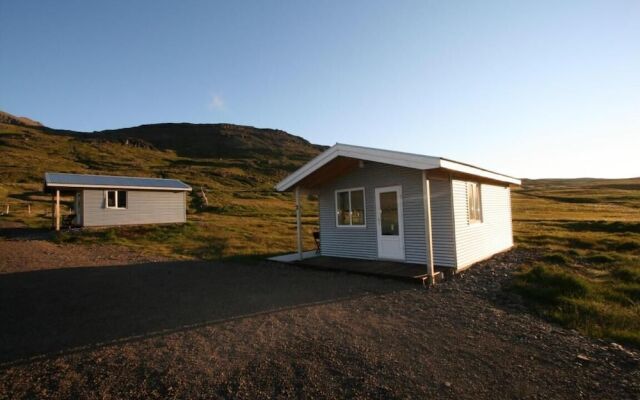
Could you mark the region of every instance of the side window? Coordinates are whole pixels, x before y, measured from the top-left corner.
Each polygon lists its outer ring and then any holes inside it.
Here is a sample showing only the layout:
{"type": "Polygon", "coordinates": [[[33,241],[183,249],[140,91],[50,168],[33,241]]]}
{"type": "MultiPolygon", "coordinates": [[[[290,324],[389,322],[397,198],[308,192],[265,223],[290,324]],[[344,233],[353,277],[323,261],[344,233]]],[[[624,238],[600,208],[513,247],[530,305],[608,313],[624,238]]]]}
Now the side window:
{"type": "Polygon", "coordinates": [[[467,196],[469,216],[469,224],[482,223],[482,212],[481,189],[480,184],[476,182],[467,182],[467,196]]]}
{"type": "Polygon", "coordinates": [[[360,188],[356,189],[336,190],[336,222],[337,226],[365,226],[365,204],[364,189],[360,188]]]}
{"type": "Polygon", "coordinates": [[[125,191],[108,190],[106,193],[106,208],[115,209],[127,209],[127,192],[125,191]]]}
{"type": "Polygon", "coordinates": [[[109,208],[116,208],[116,191],[107,191],[106,202],[106,207],[109,208]]]}
{"type": "Polygon", "coordinates": [[[127,207],[127,192],[125,191],[118,191],[117,194],[117,208],[121,208],[126,209],[127,207]]]}

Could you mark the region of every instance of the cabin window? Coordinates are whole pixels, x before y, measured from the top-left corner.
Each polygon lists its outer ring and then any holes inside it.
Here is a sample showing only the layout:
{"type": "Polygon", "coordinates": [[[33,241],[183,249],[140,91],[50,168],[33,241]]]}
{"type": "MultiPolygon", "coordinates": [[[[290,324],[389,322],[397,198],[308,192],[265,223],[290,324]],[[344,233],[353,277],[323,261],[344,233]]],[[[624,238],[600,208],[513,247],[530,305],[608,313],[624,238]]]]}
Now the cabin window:
{"type": "Polygon", "coordinates": [[[365,226],[365,207],[364,188],[355,188],[336,191],[336,220],[337,226],[365,226]]]}
{"type": "Polygon", "coordinates": [[[106,208],[119,209],[127,209],[127,191],[122,191],[110,190],[106,192],[106,208]]]}
{"type": "Polygon", "coordinates": [[[482,212],[481,189],[480,184],[475,182],[467,182],[467,196],[469,215],[469,224],[482,223],[482,212]]]}

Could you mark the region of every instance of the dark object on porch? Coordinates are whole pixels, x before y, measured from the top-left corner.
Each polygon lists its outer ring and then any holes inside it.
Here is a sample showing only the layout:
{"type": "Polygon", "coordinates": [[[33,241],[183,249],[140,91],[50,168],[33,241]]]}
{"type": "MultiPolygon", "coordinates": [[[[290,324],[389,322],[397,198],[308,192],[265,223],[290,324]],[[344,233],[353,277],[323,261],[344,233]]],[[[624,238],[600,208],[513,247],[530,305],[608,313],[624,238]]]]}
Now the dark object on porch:
{"type": "Polygon", "coordinates": [[[73,227],[73,223],[74,219],[76,216],[75,214],[71,214],[63,217],[61,225],[62,229],[70,229],[73,227]]]}
{"type": "Polygon", "coordinates": [[[313,237],[315,242],[316,248],[316,253],[320,254],[320,232],[318,231],[314,231],[313,233],[313,237]]]}

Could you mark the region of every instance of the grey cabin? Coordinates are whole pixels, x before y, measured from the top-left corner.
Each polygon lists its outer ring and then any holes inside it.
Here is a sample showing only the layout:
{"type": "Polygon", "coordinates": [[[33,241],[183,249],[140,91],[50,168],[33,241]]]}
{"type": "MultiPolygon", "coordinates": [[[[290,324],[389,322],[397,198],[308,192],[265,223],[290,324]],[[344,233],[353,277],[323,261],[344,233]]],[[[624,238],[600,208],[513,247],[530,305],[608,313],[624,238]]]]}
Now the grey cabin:
{"type": "Polygon", "coordinates": [[[297,206],[298,258],[305,256],[302,246],[300,197],[302,193],[317,195],[319,204],[319,231],[320,255],[327,256],[379,260],[392,260],[423,265],[433,279],[435,267],[449,268],[458,271],[513,246],[510,186],[521,184],[520,179],[444,158],[341,144],[336,144],[316,157],[276,185],[277,191],[295,191],[297,206]]]}
{"type": "Polygon", "coordinates": [[[169,223],[186,223],[186,194],[192,188],[179,180],[154,178],[57,173],[47,172],[44,179],[45,191],[52,193],[52,210],[53,226],[59,231],[61,223],[60,200],[61,193],[74,195],[74,213],[68,223],[82,227],[150,224],[169,223]]]}

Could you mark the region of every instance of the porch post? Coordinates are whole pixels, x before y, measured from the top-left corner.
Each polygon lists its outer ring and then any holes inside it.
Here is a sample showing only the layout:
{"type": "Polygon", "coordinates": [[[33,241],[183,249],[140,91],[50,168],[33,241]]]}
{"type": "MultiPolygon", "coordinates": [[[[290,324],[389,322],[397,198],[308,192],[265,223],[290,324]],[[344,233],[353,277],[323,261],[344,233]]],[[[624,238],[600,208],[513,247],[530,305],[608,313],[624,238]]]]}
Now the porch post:
{"type": "Polygon", "coordinates": [[[303,259],[302,231],[301,220],[301,214],[300,189],[297,185],[295,189],[296,210],[296,214],[297,236],[297,247],[299,260],[303,259]]]}
{"type": "Polygon", "coordinates": [[[60,231],[60,190],[56,190],[56,203],[55,207],[56,225],[56,231],[60,231]]]}
{"type": "Polygon", "coordinates": [[[51,195],[51,229],[54,229],[55,227],[55,194],[52,190],[51,195]]]}
{"type": "Polygon", "coordinates": [[[435,283],[435,274],[433,254],[432,222],[431,214],[430,187],[430,183],[425,170],[422,171],[423,193],[423,197],[425,220],[425,234],[427,249],[427,267],[431,285],[435,283]]]}

